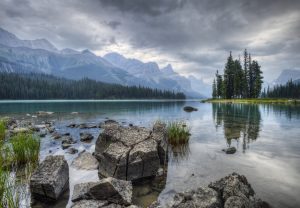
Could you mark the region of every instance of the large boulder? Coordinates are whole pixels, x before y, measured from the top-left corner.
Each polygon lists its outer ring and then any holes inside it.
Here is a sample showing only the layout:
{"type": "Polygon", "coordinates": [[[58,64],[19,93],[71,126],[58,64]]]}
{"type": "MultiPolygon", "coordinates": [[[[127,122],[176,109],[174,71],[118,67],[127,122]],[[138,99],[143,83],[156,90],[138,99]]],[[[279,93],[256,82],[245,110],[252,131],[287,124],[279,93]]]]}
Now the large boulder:
{"type": "MultiPolygon", "coordinates": [[[[169,206],[167,207],[178,208],[187,208],[191,207],[204,208],[263,208],[268,208],[272,207],[267,203],[255,197],[255,193],[251,186],[248,182],[245,176],[234,173],[230,174],[230,175],[220,179],[220,180],[210,183],[208,187],[201,187],[196,190],[193,190],[175,194],[173,200],[168,202],[169,206]]],[[[158,202],[153,202],[148,208],[160,208],[165,207],[158,202]]]]}
{"type": "Polygon", "coordinates": [[[107,122],[102,125],[103,131],[100,135],[96,143],[95,151],[95,155],[99,162],[99,175],[102,177],[113,177],[124,180],[135,180],[146,177],[155,176],[161,161],[164,161],[165,156],[162,154],[166,154],[167,148],[162,145],[165,138],[164,128],[160,129],[158,128],[152,131],[146,128],[133,126],[129,127],[124,127],[115,122],[107,122]]]}
{"type": "Polygon", "coordinates": [[[215,190],[221,195],[224,202],[230,197],[232,196],[236,196],[249,198],[250,196],[254,196],[255,193],[251,186],[248,182],[245,176],[237,174],[238,173],[232,173],[232,174],[212,183],[209,184],[209,187],[214,189],[215,190]]]}
{"type": "Polygon", "coordinates": [[[125,206],[131,205],[132,201],[132,185],[130,181],[119,180],[111,177],[100,180],[99,182],[92,182],[77,184],[74,187],[73,195],[72,198],[72,202],[76,202],[84,200],[97,200],[97,202],[102,201],[102,202],[107,201],[107,202],[116,204],[121,205],[127,205],[125,206]]]}
{"type": "Polygon", "coordinates": [[[64,156],[47,156],[43,162],[39,166],[36,171],[32,175],[30,181],[30,186],[31,194],[35,199],[40,200],[56,201],[62,194],[66,190],[69,188],[69,169],[67,161],[64,158],[64,156]]]}

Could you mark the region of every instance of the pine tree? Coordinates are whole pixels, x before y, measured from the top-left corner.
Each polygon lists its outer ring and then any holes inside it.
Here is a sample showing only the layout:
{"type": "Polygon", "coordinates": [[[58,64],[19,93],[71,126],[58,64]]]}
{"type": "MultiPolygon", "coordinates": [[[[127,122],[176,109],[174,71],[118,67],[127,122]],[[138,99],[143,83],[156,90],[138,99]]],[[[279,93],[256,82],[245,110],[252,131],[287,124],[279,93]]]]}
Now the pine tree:
{"type": "Polygon", "coordinates": [[[249,79],[249,72],[248,70],[249,68],[248,53],[246,48],[244,51],[244,69],[243,86],[243,93],[242,97],[245,98],[247,98],[249,94],[249,85],[248,87],[249,79]]]}
{"type": "Polygon", "coordinates": [[[217,82],[216,80],[217,90],[217,97],[219,98],[224,97],[223,90],[224,92],[224,89],[222,75],[219,75],[218,70],[216,73],[216,78],[217,82]]]}
{"type": "Polygon", "coordinates": [[[230,54],[227,60],[227,62],[225,66],[224,75],[224,93],[225,98],[229,99],[233,98],[234,92],[234,63],[231,52],[230,50],[230,54]]]}
{"type": "Polygon", "coordinates": [[[215,98],[217,97],[217,93],[216,82],[214,78],[212,88],[212,97],[215,98]]]}

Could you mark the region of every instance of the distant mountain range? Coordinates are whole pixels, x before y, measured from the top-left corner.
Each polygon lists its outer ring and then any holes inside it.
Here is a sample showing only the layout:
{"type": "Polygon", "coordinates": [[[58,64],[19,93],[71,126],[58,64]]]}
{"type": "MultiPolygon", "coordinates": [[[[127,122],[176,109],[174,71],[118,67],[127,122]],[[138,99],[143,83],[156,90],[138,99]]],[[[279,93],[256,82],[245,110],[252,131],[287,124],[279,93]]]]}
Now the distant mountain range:
{"type": "Polygon", "coordinates": [[[294,82],[300,82],[300,70],[290,69],[285,69],[287,70],[283,70],[277,79],[274,80],[272,84],[273,86],[282,84],[286,84],[288,81],[292,80],[294,82]]]}
{"type": "Polygon", "coordinates": [[[13,34],[5,30],[0,28],[0,71],[23,73],[32,72],[43,73],[77,80],[85,77],[99,81],[110,83],[114,83],[131,86],[136,85],[167,90],[171,90],[177,92],[183,92],[189,97],[195,98],[210,97],[211,87],[200,80],[192,76],[187,78],[176,73],[170,64],[160,70],[158,63],[152,62],[145,63],[136,59],[129,59],[117,53],[110,53],[102,57],[97,56],[88,50],[78,51],[67,48],[59,51],[55,46],[45,39],[29,40],[21,40],[13,34]]]}

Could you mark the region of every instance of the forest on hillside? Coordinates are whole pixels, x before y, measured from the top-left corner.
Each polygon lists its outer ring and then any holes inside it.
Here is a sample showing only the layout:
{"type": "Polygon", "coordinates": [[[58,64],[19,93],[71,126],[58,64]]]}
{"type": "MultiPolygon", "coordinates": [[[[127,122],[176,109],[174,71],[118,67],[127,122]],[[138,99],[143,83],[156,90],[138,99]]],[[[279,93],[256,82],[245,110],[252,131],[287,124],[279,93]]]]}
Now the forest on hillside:
{"type": "Polygon", "coordinates": [[[0,99],[185,99],[185,94],[178,92],[174,92],[138,86],[124,86],[117,84],[111,84],[100,82],[86,78],[79,80],[71,80],[57,77],[50,75],[30,73],[31,74],[23,74],[0,72],[0,99]]]}
{"type": "Polygon", "coordinates": [[[252,60],[251,53],[250,55],[245,48],[243,62],[243,67],[240,58],[234,60],[231,53],[227,59],[225,66],[223,75],[219,74],[219,71],[216,72],[216,76],[213,81],[212,90],[212,98],[224,98],[228,99],[237,98],[258,98],[261,94],[263,79],[261,68],[259,64],[256,60],[252,60]]]}
{"type": "Polygon", "coordinates": [[[263,89],[265,90],[262,92],[262,97],[265,98],[293,98],[300,99],[300,80],[294,81],[291,80],[284,85],[278,85],[274,87],[271,90],[268,86],[267,90],[263,89]]]}

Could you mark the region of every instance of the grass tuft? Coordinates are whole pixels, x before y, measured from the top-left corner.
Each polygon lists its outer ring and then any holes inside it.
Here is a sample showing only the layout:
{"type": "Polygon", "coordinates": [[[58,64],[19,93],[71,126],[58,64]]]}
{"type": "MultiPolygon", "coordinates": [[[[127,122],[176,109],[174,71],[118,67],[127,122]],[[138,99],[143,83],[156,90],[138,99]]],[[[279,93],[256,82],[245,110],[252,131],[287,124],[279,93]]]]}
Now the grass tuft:
{"type": "Polygon", "coordinates": [[[40,143],[40,139],[32,134],[29,134],[21,133],[14,136],[12,137],[10,141],[12,150],[12,162],[16,165],[23,165],[27,163],[37,164],[38,163],[39,155],[40,143]]]}
{"type": "Polygon", "coordinates": [[[0,120],[0,142],[4,142],[3,141],[5,138],[6,124],[7,123],[3,120],[0,120]]]}
{"type": "Polygon", "coordinates": [[[170,121],[167,125],[168,143],[174,146],[186,144],[188,143],[190,135],[190,130],[187,126],[185,122],[175,121],[171,122],[170,121]]]}

